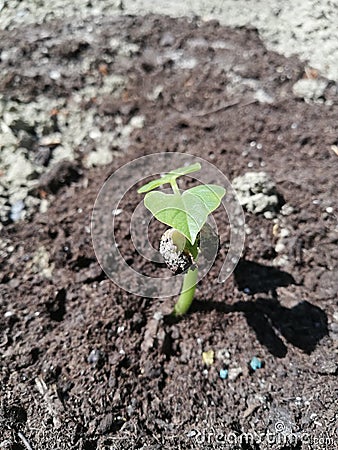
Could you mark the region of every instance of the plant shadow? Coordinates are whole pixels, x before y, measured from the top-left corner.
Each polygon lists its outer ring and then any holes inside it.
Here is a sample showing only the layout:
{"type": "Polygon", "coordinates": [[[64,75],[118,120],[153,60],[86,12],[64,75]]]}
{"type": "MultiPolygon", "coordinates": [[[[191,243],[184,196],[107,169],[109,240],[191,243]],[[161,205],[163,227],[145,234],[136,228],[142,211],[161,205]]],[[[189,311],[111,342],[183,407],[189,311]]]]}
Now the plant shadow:
{"type": "Polygon", "coordinates": [[[280,304],[277,297],[276,288],[282,286],[287,286],[295,283],[294,278],[286,272],[249,261],[241,261],[235,273],[235,279],[240,290],[249,289],[250,293],[269,293],[269,298],[257,298],[251,301],[239,301],[231,305],[219,302],[194,300],[191,312],[215,310],[222,313],[241,312],[245,315],[248,325],[255,331],[257,338],[274,356],[282,358],[287,354],[287,347],[282,338],[289,343],[307,353],[311,353],[322,338],[328,334],[327,317],[323,310],[307,301],[301,301],[290,309],[280,304]]]}
{"type": "Polygon", "coordinates": [[[294,278],[288,273],[273,267],[267,266],[248,260],[240,260],[234,272],[234,277],[239,290],[246,291],[251,294],[262,293],[271,293],[274,297],[276,294],[276,288],[288,286],[291,284],[296,284],[294,278]]]}
{"type": "Polygon", "coordinates": [[[195,300],[191,312],[215,310],[222,313],[243,312],[246,318],[248,325],[255,331],[257,338],[261,344],[265,346],[274,356],[282,358],[287,354],[287,347],[281,338],[278,334],[282,335],[287,342],[309,354],[314,350],[316,346],[323,337],[328,334],[327,323],[327,317],[323,310],[307,301],[301,301],[292,308],[287,308],[281,305],[276,298],[258,298],[254,302],[240,301],[232,305],[227,305],[220,302],[195,300]]]}

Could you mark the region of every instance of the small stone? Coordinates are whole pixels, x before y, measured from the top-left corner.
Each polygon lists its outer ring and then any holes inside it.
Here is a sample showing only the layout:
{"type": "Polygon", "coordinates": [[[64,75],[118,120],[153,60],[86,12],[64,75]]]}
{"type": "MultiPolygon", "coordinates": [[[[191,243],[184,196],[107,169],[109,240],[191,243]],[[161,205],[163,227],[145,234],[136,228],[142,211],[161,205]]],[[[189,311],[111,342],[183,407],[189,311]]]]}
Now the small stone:
{"type": "Polygon", "coordinates": [[[235,368],[230,368],[228,371],[228,379],[231,381],[235,381],[243,372],[242,368],[238,367],[233,367],[235,368]]]}
{"type": "Polygon", "coordinates": [[[283,243],[279,242],[278,241],[275,247],[276,254],[277,253],[282,253],[285,249],[285,245],[283,243]]]}
{"type": "Polygon", "coordinates": [[[7,181],[13,185],[18,186],[25,185],[28,178],[31,177],[34,172],[34,168],[30,161],[26,159],[24,155],[19,152],[15,157],[15,164],[13,160],[13,162],[10,166],[8,170],[6,175],[7,181]]]}
{"type": "Polygon", "coordinates": [[[56,80],[60,79],[61,75],[59,71],[55,70],[53,70],[49,72],[49,76],[52,80],[56,81],[56,80]]]}
{"type": "Polygon", "coordinates": [[[167,32],[163,34],[161,39],[160,42],[160,46],[164,47],[168,47],[173,45],[175,42],[175,38],[173,34],[169,32],[167,32]]]}
{"type": "Polygon", "coordinates": [[[255,357],[253,357],[250,362],[250,366],[253,371],[255,371],[262,368],[262,362],[259,358],[255,357]]]}
{"type": "Polygon", "coordinates": [[[130,121],[130,125],[134,128],[140,129],[143,128],[145,120],[145,117],[143,116],[133,116],[130,121]]]}
{"type": "Polygon", "coordinates": [[[95,128],[93,128],[89,133],[89,137],[94,140],[98,140],[101,136],[101,131],[99,129],[95,128]]]}
{"type": "Polygon", "coordinates": [[[164,316],[163,316],[162,312],[158,311],[156,311],[153,316],[153,317],[156,321],[160,321],[162,320],[164,316]]]}
{"type": "Polygon", "coordinates": [[[240,204],[246,208],[246,210],[255,214],[264,214],[268,219],[272,218],[279,209],[279,202],[275,185],[269,175],[265,172],[248,172],[241,176],[237,177],[231,182],[237,194],[240,204]]]}
{"type": "Polygon", "coordinates": [[[93,349],[88,356],[87,360],[89,364],[91,364],[94,366],[96,366],[104,362],[104,354],[101,350],[97,349],[93,349]]]}
{"type": "Polygon", "coordinates": [[[157,100],[163,91],[163,89],[164,89],[162,85],[159,85],[155,87],[152,92],[150,92],[147,96],[150,101],[154,101],[157,100]]]}
{"type": "Polygon", "coordinates": [[[280,231],[280,235],[282,238],[285,237],[289,236],[290,233],[288,229],[284,228],[283,227],[280,231]]]}
{"type": "Polygon", "coordinates": [[[292,206],[286,203],[286,204],[283,205],[281,209],[281,214],[285,216],[287,216],[293,213],[294,209],[292,206]]]}
{"type": "Polygon", "coordinates": [[[227,380],[228,374],[228,370],[226,369],[221,369],[219,373],[221,379],[225,380],[226,378],[227,380]]]}
{"type": "Polygon", "coordinates": [[[202,357],[203,363],[209,366],[213,365],[214,361],[214,351],[212,350],[207,351],[202,353],[202,357]]]}
{"type": "Polygon", "coordinates": [[[122,209],[114,209],[113,211],[112,209],[112,214],[113,216],[117,216],[121,214],[123,211],[122,209]]]}
{"type": "Polygon", "coordinates": [[[23,200],[18,200],[11,206],[10,215],[10,219],[14,222],[18,221],[22,218],[25,206],[23,200]]]}
{"type": "Polygon", "coordinates": [[[327,86],[327,81],[323,80],[313,79],[299,79],[293,86],[293,92],[295,96],[303,99],[308,102],[317,100],[322,97],[327,86]]]}
{"type": "Polygon", "coordinates": [[[49,205],[49,201],[46,199],[41,199],[41,201],[40,205],[39,210],[41,214],[45,214],[47,212],[49,205]]]}
{"type": "Polygon", "coordinates": [[[227,348],[225,348],[217,350],[216,354],[216,358],[221,361],[225,365],[229,365],[230,361],[231,355],[227,348]]]}

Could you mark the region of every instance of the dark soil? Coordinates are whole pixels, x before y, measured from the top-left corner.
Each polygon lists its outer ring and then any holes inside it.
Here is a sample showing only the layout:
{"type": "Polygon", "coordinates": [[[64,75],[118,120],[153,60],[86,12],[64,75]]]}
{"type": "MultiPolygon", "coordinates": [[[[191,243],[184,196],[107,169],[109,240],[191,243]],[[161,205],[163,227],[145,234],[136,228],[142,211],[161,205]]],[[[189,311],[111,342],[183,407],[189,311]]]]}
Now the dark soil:
{"type": "MultiPolygon", "coordinates": [[[[338,109],[337,86],[330,82],[321,103],[309,104],[293,96],[292,85],[305,75],[303,63],[266,50],[254,29],[227,29],[215,23],[151,16],[144,18],[104,18],[94,26],[96,41],[85,45],[71,43],[71,30],[85,24],[53,23],[1,34],[1,40],[10,39],[23,49],[10,77],[0,78],[0,90],[10,98],[32,99],[39,92],[51,97],[71,95],[84,81],[74,73],[54,84],[40,76],[22,77],[33,66],[38,66],[37,49],[43,45],[46,29],[64,37],[64,45],[48,50],[52,66],[96,54],[97,68],[109,51],[109,39],[121,35],[142,46],[139,53],[123,65],[109,64],[105,70],[128,75],[129,83],[120,100],[98,97],[82,108],[100,108],[98,119],[105,116],[104,127],[118,114],[126,121],[137,111],[145,116],[145,127],[133,133],[127,152],[117,156],[110,167],[85,170],[80,157],[71,165],[62,167],[62,184],[56,169],[44,183],[44,195],[57,194],[47,214],[36,214],[30,222],[7,225],[1,235],[14,247],[1,260],[0,353],[0,447],[4,449],[132,449],[136,448],[335,449],[337,444],[337,357],[338,343],[337,298],[338,253],[337,190],[338,157],[331,148],[338,140],[338,109]],[[105,179],[117,168],[136,157],[159,151],[187,152],[204,158],[219,167],[229,179],[251,170],[269,172],[283,201],[294,209],[287,215],[279,214],[279,223],[292,232],[284,240],[284,264],[277,265],[273,221],[246,213],[246,222],[252,233],[247,235],[244,253],[234,275],[224,284],[215,283],[217,264],[200,283],[192,309],[187,316],[173,323],[167,315],[175,299],[156,300],[134,296],[122,291],[105,276],[95,258],[89,230],[91,213],[96,196],[105,179]],[[49,256],[50,278],[33,257],[42,246],[49,256]],[[218,357],[209,368],[202,361],[202,352],[210,350],[227,356],[225,361],[218,357]],[[225,381],[218,376],[220,368],[242,368],[239,377],[225,381]],[[261,88],[274,99],[271,103],[259,103],[253,96],[261,88]],[[171,55],[174,50],[183,55],[180,63],[196,61],[194,68],[183,68],[171,55]],[[249,362],[256,355],[264,362],[262,369],[249,370],[249,362]],[[156,100],[148,97],[158,85],[164,87],[156,100]],[[154,313],[163,312],[163,319],[155,320],[154,313]]],[[[129,223],[120,216],[121,253],[137,259],[129,237],[129,223]]],[[[130,210],[141,199],[131,193],[130,210]]]]}

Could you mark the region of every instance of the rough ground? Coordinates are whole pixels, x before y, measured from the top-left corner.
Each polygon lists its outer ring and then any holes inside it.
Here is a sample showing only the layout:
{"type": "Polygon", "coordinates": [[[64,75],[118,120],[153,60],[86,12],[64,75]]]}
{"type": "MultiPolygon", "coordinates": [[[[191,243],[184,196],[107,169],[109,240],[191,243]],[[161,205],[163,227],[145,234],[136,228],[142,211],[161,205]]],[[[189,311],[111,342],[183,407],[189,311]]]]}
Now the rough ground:
{"type": "MultiPolygon", "coordinates": [[[[0,375],[1,379],[0,446],[5,449],[216,448],[249,449],[334,449],[337,442],[337,359],[338,325],[337,306],[338,238],[336,173],[338,169],[337,86],[294,57],[287,58],[266,50],[254,29],[225,29],[215,22],[148,16],[144,18],[106,16],[76,21],[52,21],[1,32],[0,81],[2,117],[0,146],[3,170],[1,178],[2,223],[1,238],[0,375]],[[107,279],[94,259],[89,230],[91,210],[98,191],[107,176],[127,161],[158,150],[188,152],[211,161],[231,179],[251,171],[266,171],[273,179],[279,195],[279,210],[275,219],[246,212],[247,238],[243,257],[233,277],[224,285],[214,283],[217,265],[199,285],[193,311],[175,324],[166,315],[174,299],[159,302],[126,294],[107,279]],[[251,371],[248,364],[254,355],[264,362],[262,369],[251,371]],[[211,350],[216,354],[212,365],[204,364],[201,353],[211,350]],[[220,369],[229,368],[229,379],[223,381],[218,374],[220,369]],[[59,159],[68,150],[68,163],[59,159]]],[[[137,267],[138,259],[130,240],[128,219],[139,198],[131,192],[118,219],[123,252],[137,267]]],[[[218,226],[225,235],[228,225],[221,221],[218,226]]],[[[220,257],[227,251],[223,242],[220,257]]],[[[152,266],[145,271],[163,270],[152,266]]]]}

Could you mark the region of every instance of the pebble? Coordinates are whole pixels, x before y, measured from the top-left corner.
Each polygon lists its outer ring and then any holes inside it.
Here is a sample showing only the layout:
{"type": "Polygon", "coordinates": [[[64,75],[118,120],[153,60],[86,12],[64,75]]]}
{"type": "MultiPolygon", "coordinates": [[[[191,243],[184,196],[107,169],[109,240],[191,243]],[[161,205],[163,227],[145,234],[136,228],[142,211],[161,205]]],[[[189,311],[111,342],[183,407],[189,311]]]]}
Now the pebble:
{"type": "Polygon", "coordinates": [[[279,242],[278,241],[275,247],[275,249],[276,253],[280,253],[284,251],[285,249],[285,245],[283,243],[279,242]]]}
{"type": "Polygon", "coordinates": [[[294,209],[292,206],[286,203],[286,204],[283,205],[281,209],[281,214],[285,216],[287,216],[293,213],[294,209]]]}
{"type": "MultiPolygon", "coordinates": [[[[237,177],[233,179],[232,184],[235,190],[241,205],[245,207],[247,211],[257,214],[263,213],[265,217],[269,219],[274,217],[274,215],[279,209],[279,203],[275,183],[266,172],[248,172],[241,176],[237,177]]],[[[253,162],[249,162],[250,166],[253,162]]]]}
{"type": "Polygon", "coordinates": [[[22,200],[18,200],[11,206],[10,215],[10,219],[14,222],[21,220],[25,207],[24,201],[22,200]]]}
{"type": "Polygon", "coordinates": [[[213,364],[214,362],[214,351],[212,350],[210,350],[202,353],[202,357],[203,363],[209,366],[213,364]]]}
{"type": "Polygon", "coordinates": [[[231,381],[233,381],[237,379],[243,372],[242,368],[238,367],[233,367],[235,368],[230,368],[228,371],[228,379],[231,381]]]}
{"type": "Polygon", "coordinates": [[[296,97],[302,98],[306,101],[315,101],[322,97],[326,88],[328,83],[326,80],[314,79],[299,79],[293,86],[293,92],[296,97]]]}
{"type": "Polygon", "coordinates": [[[216,354],[216,358],[219,360],[221,360],[225,365],[229,364],[231,356],[231,355],[228,349],[226,348],[221,349],[217,350],[216,354]]]}
{"type": "Polygon", "coordinates": [[[60,79],[61,75],[59,71],[53,70],[49,72],[49,76],[52,80],[56,81],[56,80],[60,79]]]}
{"type": "Polygon", "coordinates": [[[255,357],[253,357],[250,362],[250,366],[253,371],[255,371],[262,368],[262,362],[259,358],[255,357]]]}
{"type": "Polygon", "coordinates": [[[283,227],[280,231],[280,235],[282,238],[285,237],[289,236],[290,233],[288,229],[284,228],[283,227]]]}
{"type": "Polygon", "coordinates": [[[112,209],[112,214],[113,216],[117,216],[121,214],[123,211],[122,209],[114,209],[113,211],[112,209]]]}
{"type": "Polygon", "coordinates": [[[99,363],[103,362],[104,358],[104,356],[103,352],[98,349],[93,349],[88,356],[87,360],[89,364],[91,364],[95,366],[99,363]]]}
{"type": "Polygon", "coordinates": [[[162,320],[164,316],[163,316],[162,312],[158,311],[156,311],[153,316],[153,317],[156,321],[160,321],[162,320]]]}
{"type": "Polygon", "coordinates": [[[226,369],[221,369],[219,373],[220,378],[224,380],[228,378],[228,370],[226,369]]]}

